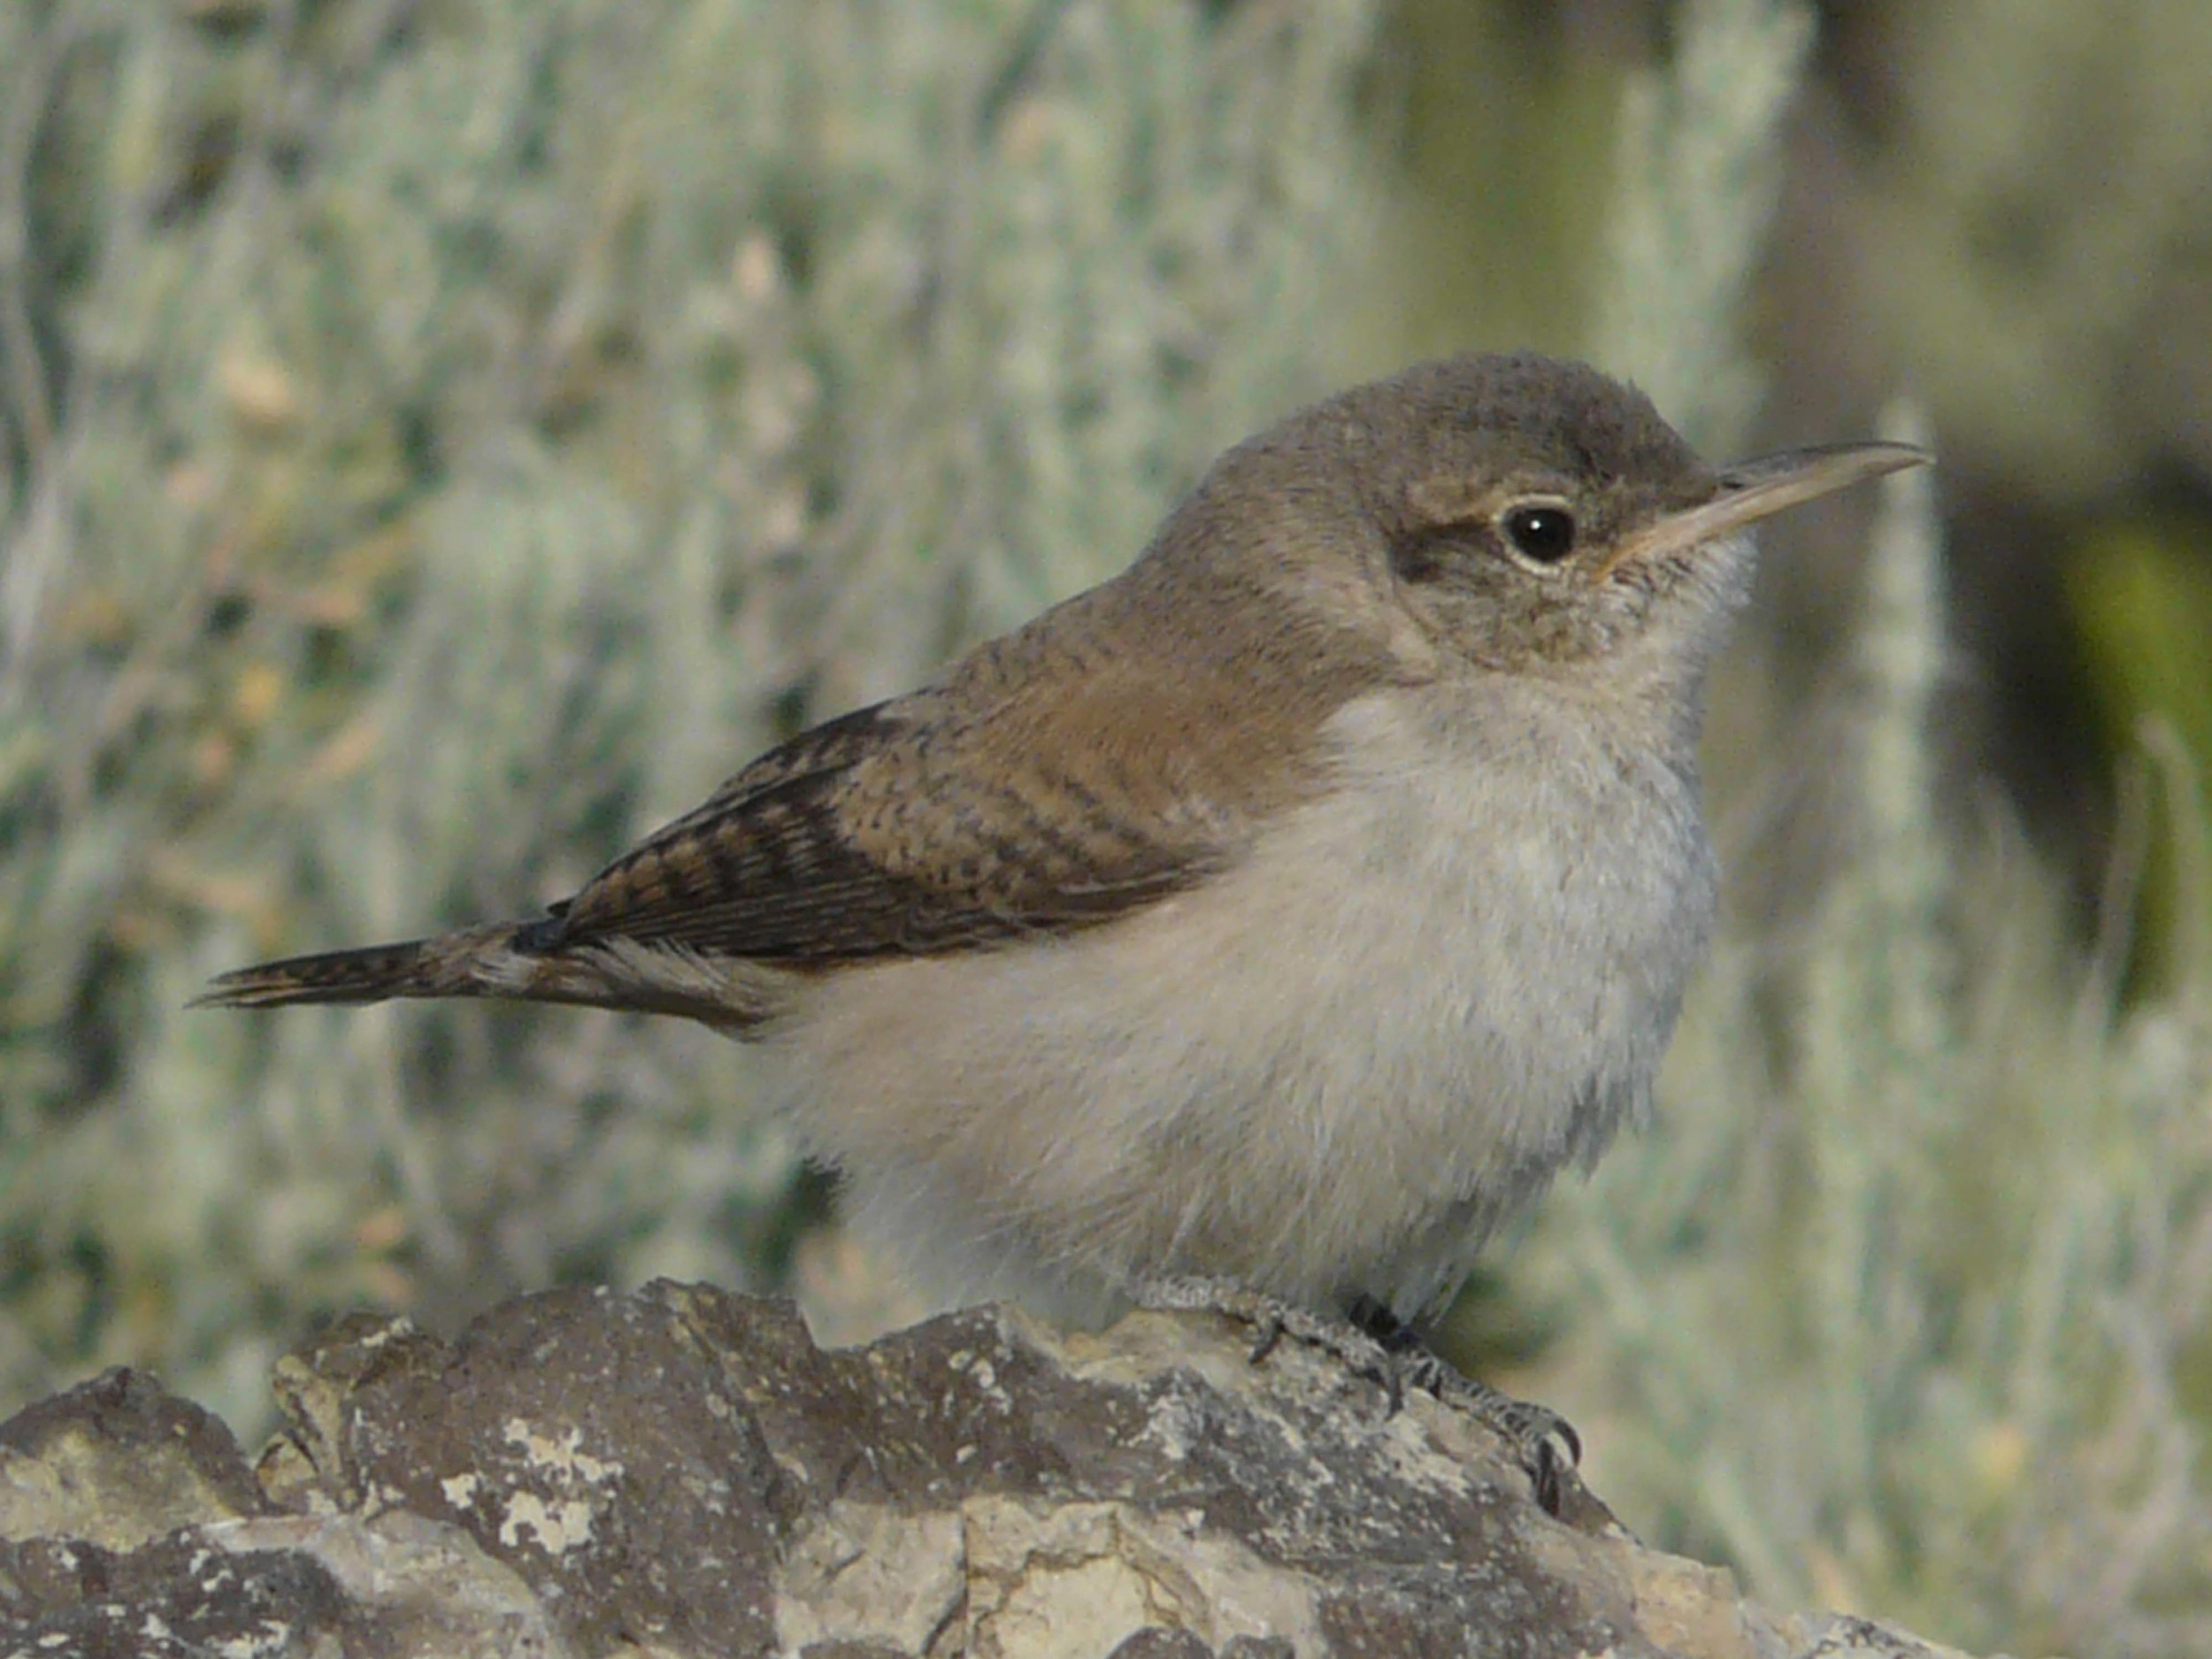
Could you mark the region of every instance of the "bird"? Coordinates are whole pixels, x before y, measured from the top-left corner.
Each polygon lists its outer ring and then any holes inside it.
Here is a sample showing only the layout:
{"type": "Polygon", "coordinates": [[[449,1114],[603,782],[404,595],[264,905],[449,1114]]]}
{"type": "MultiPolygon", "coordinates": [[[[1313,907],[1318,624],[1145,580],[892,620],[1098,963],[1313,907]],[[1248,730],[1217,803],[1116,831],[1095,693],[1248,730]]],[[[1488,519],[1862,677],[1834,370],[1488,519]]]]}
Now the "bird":
{"type": "Polygon", "coordinates": [[[1748,593],[1757,520],[1931,457],[1908,444],[1862,442],[1709,465],[1640,391],[1584,364],[1521,352],[1432,361],[1313,403],[1223,454],[1123,572],[967,653],[921,688],[827,720],[768,751],[543,913],[403,942],[294,957],[222,974],[199,1001],[242,1009],[459,996],[515,999],[680,1016],[763,1048],[773,1064],[769,1103],[841,1178],[847,1216],[941,1306],[1007,1297],[1068,1325],[1101,1325],[1162,1286],[1225,1283],[1297,1310],[1424,1327],[1460,1287],[1498,1226],[1641,1118],[1715,912],[1718,878],[1703,818],[1697,752],[1709,671],[1748,593]]]}

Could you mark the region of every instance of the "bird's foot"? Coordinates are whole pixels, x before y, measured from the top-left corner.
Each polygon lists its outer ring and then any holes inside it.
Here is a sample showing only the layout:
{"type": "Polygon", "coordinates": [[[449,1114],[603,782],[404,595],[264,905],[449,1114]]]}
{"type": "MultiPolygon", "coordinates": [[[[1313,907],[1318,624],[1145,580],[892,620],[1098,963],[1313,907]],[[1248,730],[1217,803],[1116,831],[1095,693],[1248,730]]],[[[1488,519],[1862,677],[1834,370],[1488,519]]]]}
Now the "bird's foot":
{"type": "Polygon", "coordinates": [[[1487,1383],[1466,1376],[1427,1347],[1416,1332],[1376,1303],[1361,1302],[1348,1317],[1315,1311],[1233,1279],[1200,1276],[1160,1276],[1140,1281],[1129,1292],[1136,1306],[1151,1311],[1214,1312],[1248,1326],[1256,1333],[1248,1358],[1256,1364],[1263,1362],[1286,1337],[1331,1356],[1350,1373],[1383,1388],[1392,1414],[1402,1409],[1408,1390],[1416,1388],[1473,1417],[1505,1440],[1532,1483],[1538,1502],[1547,1513],[1560,1517],[1569,1486],[1576,1484],[1582,1443],[1570,1423],[1548,1408],[1509,1395],[1487,1383]]]}
{"type": "Polygon", "coordinates": [[[1538,1502],[1549,1515],[1560,1516],[1569,1483],[1579,1484],[1578,1471],[1582,1448],[1579,1434],[1563,1417],[1541,1404],[1519,1399],[1463,1372],[1427,1346],[1418,1332],[1377,1302],[1363,1301],[1353,1309],[1350,1323],[1391,1357],[1401,1371],[1401,1387],[1415,1387],[1471,1416],[1506,1440],[1533,1484],[1538,1502]]]}
{"type": "Polygon", "coordinates": [[[1554,1517],[1560,1516],[1569,1482],[1577,1481],[1582,1448],[1579,1434],[1563,1417],[1542,1404],[1517,1398],[1482,1380],[1466,1376],[1440,1357],[1425,1352],[1396,1356],[1407,1366],[1407,1383],[1468,1414],[1502,1437],[1512,1449],[1517,1462],[1531,1479],[1539,1505],[1554,1517]]]}

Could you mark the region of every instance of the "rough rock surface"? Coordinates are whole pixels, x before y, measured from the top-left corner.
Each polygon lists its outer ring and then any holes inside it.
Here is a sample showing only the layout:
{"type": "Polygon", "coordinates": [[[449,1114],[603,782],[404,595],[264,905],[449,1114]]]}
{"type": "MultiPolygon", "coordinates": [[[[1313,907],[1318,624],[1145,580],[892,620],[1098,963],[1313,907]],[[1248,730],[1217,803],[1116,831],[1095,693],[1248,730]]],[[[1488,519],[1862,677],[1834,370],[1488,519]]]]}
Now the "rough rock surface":
{"type": "Polygon", "coordinates": [[[1578,1487],[1555,1520],[1486,1429],[1423,1394],[1392,1415],[1376,1388],[1293,1343],[1254,1366],[1247,1333],[1210,1317],[1139,1315],[1103,1336],[1059,1337],[995,1308],[939,1318],[856,1350],[821,1351],[787,1305],[662,1282],[631,1295],[562,1291],[505,1304],[449,1344],[395,1321],[350,1320],[279,1366],[275,1383],[289,1426],[251,1468],[224,1425],[137,1372],[114,1371],[0,1424],[0,1655],[804,1655],[818,1659],[962,1655],[1112,1659],[1288,1659],[1288,1655],[1725,1655],[1729,1659],[1916,1659],[1939,1650],[1859,1620],[1773,1616],[1740,1600],[1727,1574],[1642,1548],[1578,1487]]]}

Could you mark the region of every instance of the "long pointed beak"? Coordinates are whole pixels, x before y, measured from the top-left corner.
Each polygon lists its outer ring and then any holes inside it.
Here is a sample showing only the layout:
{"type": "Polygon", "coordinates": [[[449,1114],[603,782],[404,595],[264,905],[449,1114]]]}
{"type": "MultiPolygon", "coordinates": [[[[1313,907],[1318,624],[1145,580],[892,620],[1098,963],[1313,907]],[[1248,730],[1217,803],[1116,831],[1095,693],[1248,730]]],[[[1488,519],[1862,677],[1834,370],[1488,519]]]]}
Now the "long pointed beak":
{"type": "Polygon", "coordinates": [[[1630,560],[1661,557],[1720,538],[1770,516],[1860,482],[1933,461],[1928,451],[1909,444],[1883,442],[1808,448],[1774,454],[1719,469],[1719,491],[1711,500],[1662,518],[1626,537],[1593,573],[1592,580],[1601,580],[1630,560]]]}

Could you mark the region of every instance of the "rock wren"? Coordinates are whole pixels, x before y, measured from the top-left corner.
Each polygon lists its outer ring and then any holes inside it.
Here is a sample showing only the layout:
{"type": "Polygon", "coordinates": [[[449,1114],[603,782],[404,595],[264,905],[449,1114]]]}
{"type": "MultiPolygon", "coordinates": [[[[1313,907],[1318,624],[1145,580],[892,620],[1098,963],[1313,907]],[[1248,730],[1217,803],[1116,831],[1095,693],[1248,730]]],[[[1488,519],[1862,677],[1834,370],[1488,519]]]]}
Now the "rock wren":
{"type": "Polygon", "coordinates": [[[1316,1311],[1378,1304],[1413,1322],[1452,1294],[1496,1223],[1643,1112],[1716,902],[1695,756],[1706,671],[1747,587],[1754,520],[1927,457],[1887,442],[1801,450],[1728,467],[1705,465],[1641,395],[1583,365],[1520,354],[1438,361],[1318,403],[1224,455],[1125,572],[970,653],[924,689],[829,720],[764,756],[540,918],[243,969],[216,979],[202,1001],[239,1007],[485,995],[683,1015],[767,1048],[780,1062],[780,1105],[812,1151],[843,1172],[850,1216],[946,1301],[1008,1294],[1065,1320],[1102,1321],[1155,1279],[1221,1279],[1316,1311]]]}

